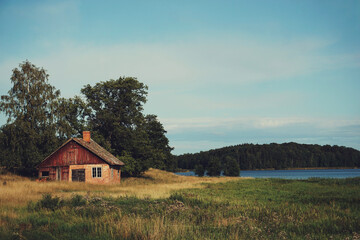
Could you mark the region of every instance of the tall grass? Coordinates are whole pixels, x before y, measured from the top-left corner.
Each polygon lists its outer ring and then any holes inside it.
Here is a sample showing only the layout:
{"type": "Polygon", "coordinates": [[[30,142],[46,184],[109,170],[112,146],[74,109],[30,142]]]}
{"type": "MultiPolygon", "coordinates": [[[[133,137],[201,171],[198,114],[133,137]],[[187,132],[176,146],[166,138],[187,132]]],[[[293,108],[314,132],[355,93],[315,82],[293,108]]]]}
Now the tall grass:
{"type": "Polygon", "coordinates": [[[140,179],[128,179],[119,186],[77,185],[61,186],[50,195],[39,195],[39,199],[16,208],[9,206],[0,208],[0,239],[151,239],[360,239],[360,179],[321,179],[299,180],[257,179],[235,180],[237,178],[190,178],[177,176],[157,170],[152,170],[140,179]],[[120,195],[121,187],[133,190],[149,187],[153,188],[146,193],[120,195]],[[183,181],[194,188],[186,189],[164,188],[168,185],[178,186],[183,181]],[[165,189],[163,193],[151,195],[156,187],[165,189]],[[57,199],[65,188],[67,196],[57,199]],[[200,185],[204,181],[209,183],[200,185]]]}
{"type": "Polygon", "coordinates": [[[140,178],[131,178],[123,179],[120,185],[104,185],[88,184],[76,182],[36,182],[29,179],[9,174],[7,175],[0,175],[0,184],[6,182],[6,185],[0,185],[0,206],[5,207],[15,207],[24,206],[30,201],[35,201],[40,199],[44,193],[51,193],[63,198],[69,197],[74,193],[84,195],[89,194],[108,197],[135,196],[141,198],[160,198],[169,197],[172,191],[187,188],[199,188],[204,187],[201,183],[213,183],[229,181],[235,179],[230,177],[222,178],[204,178],[180,176],[167,172],[155,169],[150,169],[140,178]]]}

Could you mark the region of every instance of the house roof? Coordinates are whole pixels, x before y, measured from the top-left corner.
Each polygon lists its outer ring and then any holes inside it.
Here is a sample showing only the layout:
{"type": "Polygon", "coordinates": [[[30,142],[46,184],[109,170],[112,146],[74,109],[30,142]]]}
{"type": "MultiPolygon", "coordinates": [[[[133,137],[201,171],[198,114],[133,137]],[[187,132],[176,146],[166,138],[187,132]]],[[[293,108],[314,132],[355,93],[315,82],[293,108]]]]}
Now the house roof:
{"type": "Polygon", "coordinates": [[[81,138],[71,138],[63,144],[55,151],[47,157],[41,162],[45,161],[60,149],[71,141],[74,141],[94,154],[110,165],[115,165],[122,166],[125,164],[109,152],[94,141],[91,138],[89,143],[85,141],[81,138]]]}
{"type": "Polygon", "coordinates": [[[124,163],[117,158],[94,141],[91,139],[90,138],[90,142],[87,142],[82,139],[83,138],[72,138],[73,140],[93,153],[102,159],[106,162],[111,165],[124,165],[124,163]]]}

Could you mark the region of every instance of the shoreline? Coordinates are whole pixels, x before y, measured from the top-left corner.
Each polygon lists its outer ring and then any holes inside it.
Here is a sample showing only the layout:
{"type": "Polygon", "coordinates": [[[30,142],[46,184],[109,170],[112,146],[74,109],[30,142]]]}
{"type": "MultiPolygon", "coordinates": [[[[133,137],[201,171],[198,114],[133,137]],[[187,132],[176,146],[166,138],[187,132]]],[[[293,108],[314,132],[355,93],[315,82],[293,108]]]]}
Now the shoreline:
{"type": "Polygon", "coordinates": [[[280,169],[270,168],[260,169],[244,170],[240,170],[243,171],[255,171],[272,170],[325,170],[342,169],[359,169],[356,167],[304,167],[300,168],[286,168],[280,169]]]}
{"type": "MultiPolygon", "coordinates": [[[[257,171],[282,170],[325,170],[342,169],[360,169],[357,167],[304,167],[302,168],[289,168],[277,169],[273,168],[255,169],[250,169],[244,170],[240,169],[240,171],[257,171]]],[[[192,169],[182,169],[179,171],[174,171],[174,173],[180,173],[193,172],[196,170],[192,169]]]]}

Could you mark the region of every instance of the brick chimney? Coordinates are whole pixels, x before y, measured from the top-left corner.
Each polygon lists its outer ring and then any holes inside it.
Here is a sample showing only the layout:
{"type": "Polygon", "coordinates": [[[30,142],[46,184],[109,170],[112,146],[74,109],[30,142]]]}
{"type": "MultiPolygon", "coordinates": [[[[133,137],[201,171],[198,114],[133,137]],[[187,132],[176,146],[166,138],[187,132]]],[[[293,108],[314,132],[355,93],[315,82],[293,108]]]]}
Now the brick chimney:
{"type": "Polygon", "coordinates": [[[90,131],[83,131],[83,140],[87,142],[90,142],[91,136],[91,135],[90,131]]]}

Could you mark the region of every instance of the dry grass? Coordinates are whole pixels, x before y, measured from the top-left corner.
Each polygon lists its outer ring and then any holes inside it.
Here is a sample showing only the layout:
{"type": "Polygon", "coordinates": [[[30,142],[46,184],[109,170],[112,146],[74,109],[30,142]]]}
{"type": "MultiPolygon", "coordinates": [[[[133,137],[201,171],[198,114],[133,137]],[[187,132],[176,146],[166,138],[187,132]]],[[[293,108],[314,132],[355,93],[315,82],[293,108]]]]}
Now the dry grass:
{"type": "Polygon", "coordinates": [[[131,178],[123,179],[120,185],[99,185],[70,182],[36,182],[29,179],[13,175],[0,175],[0,206],[5,207],[11,207],[24,206],[30,201],[35,201],[41,198],[43,193],[50,193],[62,197],[70,197],[73,193],[85,195],[85,194],[116,197],[123,196],[135,196],[141,198],[164,198],[169,197],[172,191],[187,188],[201,188],[203,183],[213,183],[224,182],[237,179],[233,177],[197,177],[179,176],[168,172],[155,169],[150,169],[141,178],[131,178]],[[6,185],[2,184],[6,181],[6,185]]]}

